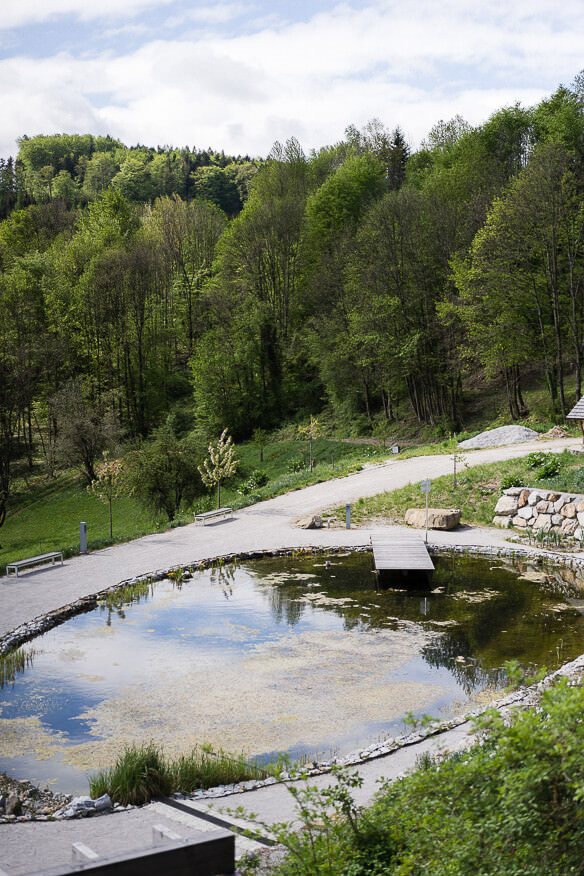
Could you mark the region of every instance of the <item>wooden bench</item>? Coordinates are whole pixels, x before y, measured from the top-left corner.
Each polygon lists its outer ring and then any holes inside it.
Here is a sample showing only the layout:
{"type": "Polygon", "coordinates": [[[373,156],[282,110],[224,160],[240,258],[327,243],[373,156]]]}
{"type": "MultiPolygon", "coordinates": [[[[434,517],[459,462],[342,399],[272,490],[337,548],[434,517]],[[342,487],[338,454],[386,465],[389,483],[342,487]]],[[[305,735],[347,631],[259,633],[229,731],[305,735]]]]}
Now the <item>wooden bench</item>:
{"type": "Polygon", "coordinates": [[[59,558],[63,565],[63,553],[60,551],[54,551],[12,563],[8,563],[6,566],[6,573],[8,577],[11,569],[15,572],[15,576],[18,577],[19,570],[28,566],[35,566],[46,562],[51,561],[51,565],[55,565],[55,560],[59,558]]]}
{"type": "Polygon", "coordinates": [[[229,507],[225,507],[194,515],[194,524],[201,522],[205,525],[208,519],[209,520],[220,517],[224,518],[233,514],[233,509],[229,507]]]}

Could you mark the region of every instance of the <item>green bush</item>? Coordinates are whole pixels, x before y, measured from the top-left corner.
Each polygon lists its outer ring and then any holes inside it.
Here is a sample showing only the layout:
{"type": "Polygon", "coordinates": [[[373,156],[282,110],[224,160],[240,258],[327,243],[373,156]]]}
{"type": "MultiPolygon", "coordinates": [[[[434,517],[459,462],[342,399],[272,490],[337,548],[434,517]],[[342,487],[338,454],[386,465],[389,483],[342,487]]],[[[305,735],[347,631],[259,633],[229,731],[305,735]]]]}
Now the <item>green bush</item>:
{"type": "Polygon", "coordinates": [[[306,466],[304,459],[294,459],[289,462],[287,466],[287,473],[297,473],[304,470],[306,466]]]}
{"type": "Polygon", "coordinates": [[[500,488],[501,492],[512,487],[519,487],[524,485],[525,478],[520,475],[516,474],[510,474],[502,477],[500,488]]]}
{"type": "Polygon", "coordinates": [[[554,477],[559,474],[561,467],[561,461],[556,457],[545,462],[536,475],[536,481],[542,481],[554,477]]]}
{"type": "Polygon", "coordinates": [[[268,474],[264,471],[258,469],[253,471],[250,475],[240,486],[237,491],[242,495],[247,495],[264,486],[268,483],[269,479],[268,474]]]}
{"type": "Polygon", "coordinates": [[[550,458],[554,456],[554,454],[543,452],[545,451],[533,451],[525,457],[525,463],[528,468],[535,469],[539,468],[548,462],[550,458]]]}
{"type": "Polygon", "coordinates": [[[290,854],[279,873],[317,873],[362,876],[366,874],[454,876],[497,874],[501,876],[557,876],[584,871],[584,689],[563,680],[543,693],[538,708],[516,711],[504,718],[492,709],[477,724],[483,740],[468,751],[433,761],[428,757],[413,774],[383,786],[371,808],[363,811],[356,806],[351,793],[360,780],[341,770],[336,787],[320,790],[316,788],[293,789],[302,829],[299,833],[298,824],[278,827],[277,839],[289,847],[290,854]]]}

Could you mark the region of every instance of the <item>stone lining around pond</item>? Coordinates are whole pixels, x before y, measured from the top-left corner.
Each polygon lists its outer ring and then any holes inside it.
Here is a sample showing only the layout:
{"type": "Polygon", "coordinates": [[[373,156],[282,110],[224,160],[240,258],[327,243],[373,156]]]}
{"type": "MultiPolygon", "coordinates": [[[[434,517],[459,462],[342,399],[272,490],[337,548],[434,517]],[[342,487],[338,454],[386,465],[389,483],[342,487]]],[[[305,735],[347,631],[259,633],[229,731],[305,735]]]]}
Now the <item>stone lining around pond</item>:
{"type": "MultiPolygon", "coordinates": [[[[347,547],[304,546],[299,548],[259,551],[217,556],[185,566],[177,566],[125,580],[96,594],[80,599],[58,610],[23,625],[0,639],[0,656],[78,614],[92,610],[101,599],[129,585],[171,578],[188,580],[195,573],[207,568],[272,556],[346,553],[347,547]]],[[[424,728],[359,749],[346,756],[318,762],[308,762],[301,771],[310,777],[326,773],[336,766],[356,766],[371,759],[383,757],[398,749],[414,745],[431,736],[438,735],[471,721],[487,709],[494,708],[504,712],[513,707],[534,705],[544,689],[560,677],[567,677],[573,683],[580,683],[584,672],[584,654],[566,664],[537,684],[520,689],[489,705],[442,722],[434,721],[424,728]]],[[[483,545],[451,546],[428,545],[429,552],[434,555],[480,556],[531,562],[548,567],[562,567],[556,578],[558,585],[584,587],[584,557],[534,549],[489,547],[483,545]]],[[[55,795],[46,789],[42,795],[45,811],[36,812],[34,807],[20,815],[8,815],[0,810],[0,822],[64,819],[86,816],[87,812],[73,811],[70,795],[55,795]]],[[[552,503],[552,495],[566,497],[560,508],[574,505],[576,516],[584,513],[584,495],[555,494],[550,491],[510,488],[503,496],[519,504],[522,494],[527,493],[523,507],[535,508],[538,501],[552,503]]],[[[294,773],[283,772],[280,776],[198,791],[190,795],[174,794],[177,799],[216,798],[240,793],[294,778],[294,773]]],[[[371,546],[350,547],[351,552],[371,552],[371,546]]],[[[27,792],[30,784],[26,782],[12,782],[27,792]]],[[[114,812],[136,807],[115,804],[114,812]]],[[[563,516],[565,520],[574,520],[569,509],[563,516]]]]}
{"type": "Polygon", "coordinates": [[[545,533],[554,532],[563,538],[584,541],[584,495],[525,487],[512,487],[505,490],[496,505],[493,524],[503,528],[515,527],[519,529],[545,533]]]}
{"type": "MultiPolygon", "coordinates": [[[[209,568],[266,557],[329,554],[352,552],[372,552],[371,545],[346,547],[342,546],[306,546],[214,556],[201,561],[144,574],[124,580],[113,586],[75,601],[26,623],[0,638],[0,657],[75,616],[95,609],[100,600],[129,586],[169,579],[189,580],[195,573],[209,568]]],[[[515,559],[529,561],[552,566],[561,566],[566,574],[559,584],[567,584],[584,589],[584,555],[580,558],[561,553],[515,548],[490,547],[482,545],[435,545],[427,544],[429,555],[457,555],[515,559]]],[[[518,495],[526,490],[511,488],[504,495],[516,491],[518,495]]],[[[582,513],[584,509],[584,495],[577,497],[582,503],[582,513]]],[[[547,491],[533,491],[541,494],[547,491]]]]}

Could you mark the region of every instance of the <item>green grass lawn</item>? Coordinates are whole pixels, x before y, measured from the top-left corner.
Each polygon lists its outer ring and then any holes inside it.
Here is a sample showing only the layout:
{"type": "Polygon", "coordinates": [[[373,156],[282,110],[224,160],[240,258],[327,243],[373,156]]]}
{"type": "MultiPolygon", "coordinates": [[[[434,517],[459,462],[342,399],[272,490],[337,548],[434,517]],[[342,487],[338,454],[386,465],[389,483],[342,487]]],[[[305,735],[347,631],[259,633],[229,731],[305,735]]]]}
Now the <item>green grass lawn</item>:
{"type": "MultiPolygon", "coordinates": [[[[69,556],[79,552],[79,524],[86,521],[89,550],[109,544],[109,507],[87,491],[70,471],[51,481],[32,478],[28,488],[24,482],[18,482],[5,523],[0,530],[0,574],[5,574],[6,563],[54,550],[62,550],[69,556]]],[[[252,443],[238,445],[237,454],[241,461],[237,475],[221,489],[221,504],[239,508],[282,493],[357,470],[367,461],[384,458],[384,448],[328,440],[323,438],[313,441],[313,450],[316,466],[310,471],[308,442],[295,440],[273,442],[264,448],[264,463],[260,462],[260,449],[252,443]],[[256,468],[267,473],[268,483],[259,489],[244,493],[242,487],[256,468]]],[[[156,516],[135,499],[126,497],[113,500],[113,543],[127,541],[148,533],[191,522],[194,510],[207,510],[216,506],[216,492],[195,498],[192,508],[183,508],[172,525],[163,515],[156,516]]]]}
{"type": "MultiPolygon", "coordinates": [[[[69,556],[79,551],[79,523],[86,521],[89,549],[96,549],[110,543],[108,507],[91,494],[68,472],[61,478],[26,489],[23,485],[13,499],[7,520],[0,530],[0,574],[4,574],[6,563],[54,550],[62,550],[69,556]]],[[[283,493],[359,470],[366,462],[381,461],[388,456],[388,448],[319,438],[312,443],[316,466],[310,471],[307,441],[291,440],[274,442],[264,447],[264,461],[260,461],[260,449],[251,442],[237,446],[240,462],[239,473],[221,490],[221,504],[239,508],[283,493]],[[264,486],[246,491],[246,483],[257,468],[267,474],[269,480],[264,486]]],[[[455,489],[452,475],[433,479],[430,506],[462,508],[464,522],[490,526],[503,478],[509,476],[521,477],[523,484],[584,493],[584,467],[578,455],[562,454],[562,470],[553,480],[537,482],[537,470],[529,468],[524,460],[513,460],[489,466],[480,466],[466,469],[460,464],[455,489]]],[[[216,507],[216,492],[195,498],[192,508],[183,508],[172,525],[164,516],[155,516],[135,499],[125,497],[113,500],[113,542],[121,542],[192,521],[193,511],[203,511],[216,507]]],[[[352,505],[352,523],[358,525],[376,518],[402,524],[407,507],[424,507],[424,498],[417,483],[395,491],[360,500],[352,505]]],[[[403,454],[452,453],[454,441],[448,440],[403,454]]],[[[344,507],[335,510],[340,520],[344,518],[344,507]]]]}
{"type": "MultiPolygon", "coordinates": [[[[79,483],[73,482],[45,494],[41,501],[32,502],[28,506],[24,504],[24,496],[20,496],[20,507],[10,514],[0,532],[0,571],[4,572],[6,563],[54,550],[62,550],[70,555],[79,551],[79,527],[81,521],[86,521],[89,545],[94,548],[109,543],[109,515],[108,506],[89,494],[79,483]]],[[[113,500],[113,527],[114,541],[128,540],[157,528],[151,514],[135,501],[128,497],[113,500]]]]}

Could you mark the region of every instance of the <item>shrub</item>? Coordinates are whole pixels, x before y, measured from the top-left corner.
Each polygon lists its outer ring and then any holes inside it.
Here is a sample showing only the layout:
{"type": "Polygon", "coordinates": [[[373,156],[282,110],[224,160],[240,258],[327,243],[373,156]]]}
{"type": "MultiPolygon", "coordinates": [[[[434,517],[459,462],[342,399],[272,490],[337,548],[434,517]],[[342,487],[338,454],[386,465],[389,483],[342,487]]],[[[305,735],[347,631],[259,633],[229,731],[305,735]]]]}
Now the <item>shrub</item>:
{"type": "Polygon", "coordinates": [[[543,451],[535,451],[528,454],[525,458],[525,463],[529,469],[534,469],[539,468],[547,462],[549,458],[552,454],[547,453],[543,451]]]}
{"type": "Polygon", "coordinates": [[[561,466],[560,460],[556,457],[548,460],[542,466],[536,475],[536,480],[541,481],[554,477],[560,472],[561,466]]]}
{"type": "Polygon", "coordinates": [[[246,495],[264,486],[268,483],[269,478],[266,472],[258,469],[253,471],[246,481],[244,481],[238,489],[238,492],[242,495],[246,495]]]}
{"type": "Polygon", "coordinates": [[[303,829],[298,833],[298,824],[277,825],[277,839],[288,847],[290,854],[279,873],[326,873],[352,876],[431,873],[435,876],[451,874],[485,874],[545,876],[582,872],[584,857],[584,760],[581,755],[584,739],[584,689],[564,679],[544,692],[536,709],[517,709],[505,718],[492,709],[477,723],[484,740],[468,751],[426,762],[416,772],[382,787],[372,807],[363,811],[356,806],[351,792],[360,779],[340,772],[338,784],[328,789],[290,788],[297,801],[298,818],[303,829]]]}
{"type": "Polygon", "coordinates": [[[501,487],[500,485],[501,492],[512,487],[519,487],[523,485],[525,479],[521,475],[515,474],[510,474],[503,477],[501,481],[501,487]]]}

